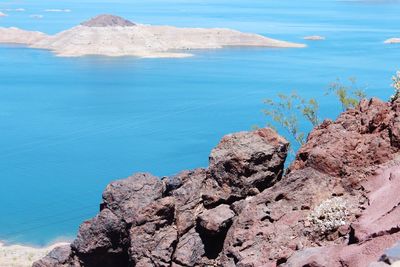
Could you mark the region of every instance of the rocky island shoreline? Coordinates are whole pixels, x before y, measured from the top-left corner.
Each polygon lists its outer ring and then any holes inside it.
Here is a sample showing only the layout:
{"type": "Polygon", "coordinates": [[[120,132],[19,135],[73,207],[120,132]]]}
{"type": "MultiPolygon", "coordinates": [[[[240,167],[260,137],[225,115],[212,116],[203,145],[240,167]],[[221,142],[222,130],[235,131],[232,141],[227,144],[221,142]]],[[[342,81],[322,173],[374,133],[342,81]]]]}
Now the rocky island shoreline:
{"type": "Polygon", "coordinates": [[[81,225],[77,238],[71,245],[58,247],[41,260],[34,263],[32,267],[71,267],[186,266],[285,266],[370,267],[387,266],[396,259],[383,255],[400,240],[400,194],[400,100],[389,102],[373,99],[362,101],[357,107],[341,114],[336,121],[326,120],[311,132],[305,145],[300,148],[294,161],[285,173],[284,166],[289,143],[270,128],[226,135],[210,154],[208,168],[185,171],[175,176],[161,178],[145,173],[140,173],[108,185],[104,192],[99,214],[81,225]]]}
{"type": "Polygon", "coordinates": [[[225,47],[257,47],[280,48],[304,48],[304,44],[293,43],[269,38],[256,34],[239,32],[231,29],[215,28],[208,29],[204,28],[181,28],[169,26],[159,26],[138,24],[117,16],[109,15],[101,15],[72,28],[54,35],[49,35],[39,32],[26,31],[16,28],[0,28],[0,43],[10,43],[25,44],[32,48],[51,50],[58,56],[71,57],[78,57],[88,55],[119,56],[133,56],[143,58],[176,58],[192,56],[189,50],[204,49],[219,49],[225,47]]]}
{"type": "Polygon", "coordinates": [[[32,266],[32,262],[36,261],[46,256],[49,252],[58,247],[63,246],[69,245],[69,243],[63,242],[58,242],[48,246],[44,247],[34,247],[18,245],[7,245],[0,242],[0,267],[28,267],[32,266]]]}

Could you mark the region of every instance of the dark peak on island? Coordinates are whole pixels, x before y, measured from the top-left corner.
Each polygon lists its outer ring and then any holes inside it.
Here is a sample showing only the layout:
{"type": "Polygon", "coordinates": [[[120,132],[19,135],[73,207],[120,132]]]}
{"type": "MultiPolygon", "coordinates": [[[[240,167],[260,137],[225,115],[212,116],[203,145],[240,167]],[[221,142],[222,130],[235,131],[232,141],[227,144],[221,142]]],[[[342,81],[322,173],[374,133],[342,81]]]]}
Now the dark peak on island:
{"type": "Polygon", "coordinates": [[[132,22],[121,17],[108,14],[102,14],[82,23],[81,24],[81,25],[89,27],[116,27],[114,26],[126,27],[135,26],[136,24],[132,22]]]}

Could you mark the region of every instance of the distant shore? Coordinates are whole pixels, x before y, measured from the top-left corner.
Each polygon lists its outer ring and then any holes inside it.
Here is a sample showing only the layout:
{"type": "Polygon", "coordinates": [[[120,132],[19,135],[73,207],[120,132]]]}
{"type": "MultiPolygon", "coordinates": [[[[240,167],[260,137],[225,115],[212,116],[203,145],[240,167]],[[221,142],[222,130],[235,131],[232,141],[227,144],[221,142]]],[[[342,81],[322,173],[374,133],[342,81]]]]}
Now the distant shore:
{"type": "Polygon", "coordinates": [[[327,39],[323,36],[315,35],[310,35],[312,36],[307,36],[303,37],[304,40],[315,41],[321,41],[327,39]]]}
{"type": "Polygon", "coordinates": [[[0,242],[0,266],[9,267],[31,267],[32,263],[42,258],[46,255],[52,250],[57,247],[70,244],[65,242],[60,242],[44,247],[33,247],[21,245],[6,245],[0,242]]]}
{"type": "Polygon", "coordinates": [[[100,55],[116,57],[121,56],[133,56],[141,58],[179,58],[193,56],[187,51],[201,49],[218,49],[226,47],[254,47],[277,48],[305,48],[305,44],[289,42],[270,38],[257,34],[244,32],[223,28],[181,28],[170,26],[158,26],[133,23],[121,17],[110,15],[100,15],[92,19],[70,29],[61,32],[55,35],[48,35],[41,32],[28,31],[15,28],[0,28],[0,43],[10,43],[25,44],[32,48],[45,49],[52,51],[58,56],[69,57],[77,57],[89,55],[100,55]]]}
{"type": "Polygon", "coordinates": [[[400,38],[391,38],[386,40],[383,42],[386,44],[396,44],[400,43],[400,38]]]}

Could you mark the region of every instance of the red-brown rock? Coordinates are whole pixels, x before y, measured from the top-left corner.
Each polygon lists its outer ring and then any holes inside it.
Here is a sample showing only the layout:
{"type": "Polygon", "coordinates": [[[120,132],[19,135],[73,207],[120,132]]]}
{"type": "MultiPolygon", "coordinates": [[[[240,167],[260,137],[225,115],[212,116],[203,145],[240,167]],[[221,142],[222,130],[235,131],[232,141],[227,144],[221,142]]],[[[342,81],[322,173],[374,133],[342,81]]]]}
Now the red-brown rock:
{"type": "Polygon", "coordinates": [[[357,108],[343,112],[336,121],[326,121],[311,132],[306,143],[299,151],[287,174],[282,176],[288,143],[271,129],[227,135],[211,153],[209,168],[183,172],[162,180],[147,174],[140,174],[110,184],[105,191],[99,215],[82,225],[77,238],[71,247],[54,251],[34,266],[39,267],[73,266],[77,267],[184,266],[238,266],[243,267],[274,266],[310,266],[321,267],[382,265],[381,256],[400,240],[400,212],[400,99],[391,104],[374,99],[362,101],[357,108]]]}
{"type": "Polygon", "coordinates": [[[235,216],[235,214],[228,205],[223,204],[213,209],[207,210],[200,214],[198,218],[199,227],[200,227],[211,235],[215,235],[220,233],[226,229],[231,225],[232,220],[235,216]]]}

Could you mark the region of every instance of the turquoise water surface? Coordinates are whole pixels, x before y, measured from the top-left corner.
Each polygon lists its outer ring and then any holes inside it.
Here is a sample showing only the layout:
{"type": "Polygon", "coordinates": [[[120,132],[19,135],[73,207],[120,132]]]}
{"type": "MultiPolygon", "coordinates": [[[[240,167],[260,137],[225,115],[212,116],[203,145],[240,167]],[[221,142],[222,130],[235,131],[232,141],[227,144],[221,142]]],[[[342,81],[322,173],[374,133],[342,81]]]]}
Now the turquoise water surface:
{"type": "MultiPolygon", "coordinates": [[[[400,68],[400,45],[383,45],[387,38],[400,37],[400,1],[258,0],[182,0],[114,1],[110,4],[105,1],[30,1],[1,1],[0,10],[10,16],[0,18],[0,26],[15,26],[26,29],[55,33],[73,26],[99,13],[113,13],[138,22],[193,27],[227,27],[296,42],[303,42],[302,37],[308,35],[324,35],[327,39],[322,42],[304,42],[309,46],[304,49],[252,49],[236,48],[195,52],[195,57],[182,59],[147,59],[94,57],[72,58],[59,58],[45,50],[34,50],[21,46],[1,45],[0,53],[0,240],[38,245],[73,237],[79,224],[97,213],[102,191],[109,181],[128,176],[137,171],[151,172],[159,176],[175,174],[181,170],[206,166],[209,152],[224,134],[250,129],[254,125],[264,125],[266,121],[261,112],[264,98],[273,97],[279,92],[289,92],[294,90],[307,97],[316,97],[320,103],[322,117],[334,118],[340,112],[335,98],[323,96],[328,84],[338,78],[357,77],[361,85],[367,85],[367,94],[387,99],[391,94],[390,79],[395,70],[400,68]],[[72,9],[68,12],[48,13],[44,9],[72,9]],[[43,15],[43,19],[34,19],[29,15],[43,15]],[[15,12],[10,9],[25,8],[25,12],[15,12]]],[[[308,129],[308,125],[304,122],[301,127],[308,129]]]]}

